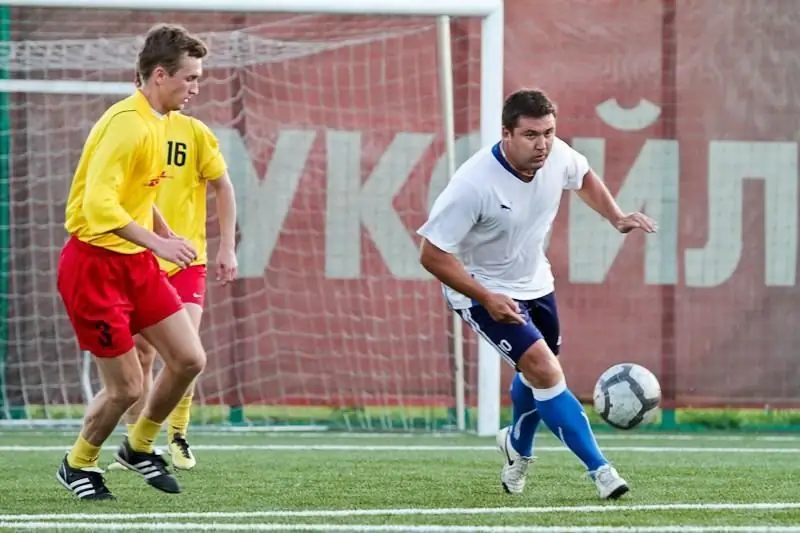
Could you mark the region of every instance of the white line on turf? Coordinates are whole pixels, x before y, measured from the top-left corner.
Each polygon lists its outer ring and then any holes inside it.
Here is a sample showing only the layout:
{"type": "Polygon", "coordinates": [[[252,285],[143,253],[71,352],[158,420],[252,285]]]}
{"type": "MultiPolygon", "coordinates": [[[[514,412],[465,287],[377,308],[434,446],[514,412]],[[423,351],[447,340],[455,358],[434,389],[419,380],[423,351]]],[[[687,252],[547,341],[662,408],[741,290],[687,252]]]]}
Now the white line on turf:
{"type": "MultiPolygon", "coordinates": [[[[339,440],[353,439],[398,440],[417,439],[421,440],[462,439],[481,439],[470,434],[456,433],[396,433],[390,432],[380,433],[327,431],[305,432],[282,431],[278,432],[257,427],[238,427],[206,429],[202,426],[198,426],[193,429],[193,434],[205,437],[229,437],[233,434],[243,437],[280,440],[297,438],[301,439],[310,438],[319,439],[322,432],[326,439],[339,440]]],[[[651,441],[754,441],[787,442],[800,441],[800,434],[774,435],[767,435],[752,433],[744,433],[738,435],[706,433],[701,432],[684,434],[660,433],[637,433],[621,432],[613,433],[600,432],[596,434],[598,441],[636,440],[651,441]]],[[[28,428],[22,428],[5,431],[0,431],[0,437],[74,437],[77,427],[73,430],[56,429],[50,430],[32,430],[28,428]]],[[[543,430],[542,435],[549,439],[550,435],[543,430]]]]}
{"type": "MultiPolygon", "coordinates": [[[[191,447],[196,450],[217,451],[284,451],[301,452],[324,451],[361,452],[384,452],[388,451],[407,452],[454,452],[461,451],[484,452],[497,450],[494,446],[480,445],[403,445],[313,444],[306,445],[248,444],[235,445],[223,444],[196,444],[191,447]]],[[[800,454],[800,448],[758,447],[749,448],[664,446],[603,446],[603,451],[645,453],[712,453],[723,454],[742,453],[771,454],[800,454]]],[[[0,445],[0,452],[51,452],[56,451],[65,452],[70,445],[0,445]]],[[[562,446],[536,446],[536,452],[566,452],[570,450],[562,446]]],[[[110,445],[103,448],[105,450],[114,450],[118,447],[110,445]]]]}
{"type": "Polygon", "coordinates": [[[77,520],[109,521],[113,520],[204,519],[263,518],[305,518],[379,516],[433,516],[476,515],[547,514],[563,513],[578,514],[583,513],[592,514],[596,513],[670,511],[728,511],[781,510],[800,509],[800,502],[775,502],[771,503],[687,503],[630,505],[620,504],[573,506],[510,507],[462,508],[409,508],[302,510],[233,511],[225,512],[171,512],[149,513],[81,513],[51,514],[16,514],[0,515],[0,521],[77,520]]]}
{"type": "MultiPolygon", "coordinates": [[[[767,533],[800,533],[800,527],[786,526],[704,526],[680,525],[644,527],[632,526],[470,526],[444,525],[361,525],[339,524],[280,524],[276,523],[254,524],[167,523],[107,523],[102,526],[103,531],[148,530],[197,531],[265,531],[324,532],[381,533],[589,533],[619,532],[624,533],[705,533],[728,532],[767,533]]],[[[97,524],[92,522],[61,523],[57,522],[0,522],[0,528],[26,529],[31,530],[55,528],[59,530],[76,529],[97,530],[97,524]]]]}
{"type": "MultiPolygon", "coordinates": [[[[454,433],[371,433],[355,432],[351,433],[335,431],[301,432],[263,430],[257,427],[244,427],[204,429],[201,425],[193,429],[193,434],[207,438],[218,438],[231,437],[234,433],[237,437],[252,438],[262,440],[320,439],[323,433],[325,439],[332,441],[363,440],[446,440],[489,441],[490,437],[480,438],[472,434],[454,433]]],[[[800,432],[796,435],[765,435],[753,433],[745,433],[737,435],[706,433],[673,434],[667,433],[637,433],[621,432],[615,433],[597,432],[596,437],[599,442],[614,441],[691,441],[699,442],[728,441],[800,442],[800,432]]],[[[30,437],[73,438],[78,427],[73,430],[33,430],[22,428],[6,431],[0,431],[0,438],[30,437]]],[[[553,440],[548,432],[543,431],[540,438],[553,440]]],[[[124,431],[116,433],[122,435],[124,431]]]]}

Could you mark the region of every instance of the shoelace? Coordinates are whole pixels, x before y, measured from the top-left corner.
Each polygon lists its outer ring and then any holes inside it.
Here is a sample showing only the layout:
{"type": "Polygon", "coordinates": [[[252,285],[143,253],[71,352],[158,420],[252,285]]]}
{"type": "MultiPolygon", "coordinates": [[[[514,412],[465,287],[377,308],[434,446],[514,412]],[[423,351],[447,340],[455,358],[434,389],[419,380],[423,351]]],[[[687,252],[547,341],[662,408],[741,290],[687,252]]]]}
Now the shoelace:
{"type": "Polygon", "coordinates": [[[176,437],[172,440],[178,447],[180,449],[181,453],[186,459],[190,459],[189,450],[189,444],[184,438],[180,437],[176,437]]]}
{"type": "Polygon", "coordinates": [[[599,481],[604,484],[613,478],[610,468],[602,468],[602,467],[597,470],[590,472],[588,471],[583,474],[582,478],[588,478],[594,481],[599,481]],[[594,477],[591,475],[594,474],[594,477]]]}
{"type": "Polygon", "coordinates": [[[538,458],[535,456],[529,457],[525,457],[519,456],[515,461],[516,468],[511,471],[516,478],[520,478],[524,477],[531,463],[535,461],[538,458]]]}

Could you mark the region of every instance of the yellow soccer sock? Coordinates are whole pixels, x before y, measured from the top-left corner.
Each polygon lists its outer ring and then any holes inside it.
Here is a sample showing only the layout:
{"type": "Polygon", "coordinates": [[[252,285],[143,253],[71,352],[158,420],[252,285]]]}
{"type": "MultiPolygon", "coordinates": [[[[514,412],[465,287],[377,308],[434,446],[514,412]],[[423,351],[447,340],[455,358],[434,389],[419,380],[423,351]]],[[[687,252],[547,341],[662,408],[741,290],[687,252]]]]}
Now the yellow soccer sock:
{"type": "Polygon", "coordinates": [[[186,436],[190,420],[193,395],[190,394],[185,396],[181,399],[168,418],[168,438],[170,442],[176,433],[186,436]]]}
{"type": "Polygon", "coordinates": [[[133,424],[126,424],[127,432],[128,435],[131,435],[132,432],[134,427],[135,427],[135,423],[133,424]]]}
{"type": "Polygon", "coordinates": [[[161,429],[161,424],[140,416],[133,428],[129,433],[128,438],[131,447],[134,451],[152,453],[153,451],[153,444],[157,436],[161,429]]]}
{"type": "Polygon", "coordinates": [[[101,447],[92,444],[85,440],[83,436],[79,435],[75,443],[71,449],[67,457],[67,462],[70,467],[78,469],[98,466],[99,455],[101,447]]]}

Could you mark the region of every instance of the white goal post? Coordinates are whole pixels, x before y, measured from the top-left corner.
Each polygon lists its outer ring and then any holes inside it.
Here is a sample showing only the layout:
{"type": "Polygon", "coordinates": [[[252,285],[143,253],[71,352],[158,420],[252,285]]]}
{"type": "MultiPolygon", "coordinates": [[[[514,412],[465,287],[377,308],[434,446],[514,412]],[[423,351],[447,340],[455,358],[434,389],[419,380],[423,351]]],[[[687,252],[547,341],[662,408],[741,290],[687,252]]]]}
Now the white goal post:
{"type": "MultiPolygon", "coordinates": [[[[447,174],[451,176],[456,167],[454,121],[452,58],[450,48],[450,16],[481,18],[480,89],[480,140],[482,146],[496,141],[500,132],[504,74],[503,67],[504,20],[502,0],[228,0],[107,0],[9,0],[6,5],[21,7],[145,10],[150,11],[183,11],[202,12],[327,14],[348,15],[415,16],[437,17],[437,37],[439,64],[439,89],[441,98],[447,174]]],[[[492,435],[498,430],[500,419],[500,358],[483,339],[478,340],[477,397],[477,434],[492,435]]],[[[97,94],[116,95],[129,93],[133,86],[127,83],[72,80],[55,81],[51,80],[0,79],[0,92],[46,93],[53,94],[97,94]]],[[[462,342],[453,342],[457,428],[466,429],[465,380],[462,342]]],[[[462,321],[453,313],[453,336],[458,341],[462,338],[462,321]]],[[[84,389],[87,395],[91,393],[88,375],[90,365],[86,365],[84,389]]],[[[443,301],[431,302],[431,306],[445,305],[443,301]]]]}

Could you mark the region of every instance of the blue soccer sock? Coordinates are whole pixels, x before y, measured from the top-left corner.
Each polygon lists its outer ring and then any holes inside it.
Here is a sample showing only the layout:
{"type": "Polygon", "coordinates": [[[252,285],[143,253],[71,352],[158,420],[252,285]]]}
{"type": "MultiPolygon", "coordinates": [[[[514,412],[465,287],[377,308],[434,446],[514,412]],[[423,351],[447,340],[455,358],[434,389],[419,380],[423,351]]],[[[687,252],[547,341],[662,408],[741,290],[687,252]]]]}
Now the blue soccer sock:
{"type": "Polygon", "coordinates": [[[566,386],[563,381],[554,387],[547,389],[533,389],[533,393],[539,414],[553,433],[585,464],[591,474],[598,468],[608,463],[599,448],[592,431],[587,417],[581,404],[566,386]]]}
{"type": "Polygon", "coordinates": [[[535,434],[541,419],[532,390],[522,378],[521,374],[517,373],[512,382],[510,389],[510,395],[512,402],[512,417],[513,422],[510,429],[510,444],[522,457],[530,457],[532,453],[535,434]]]}

